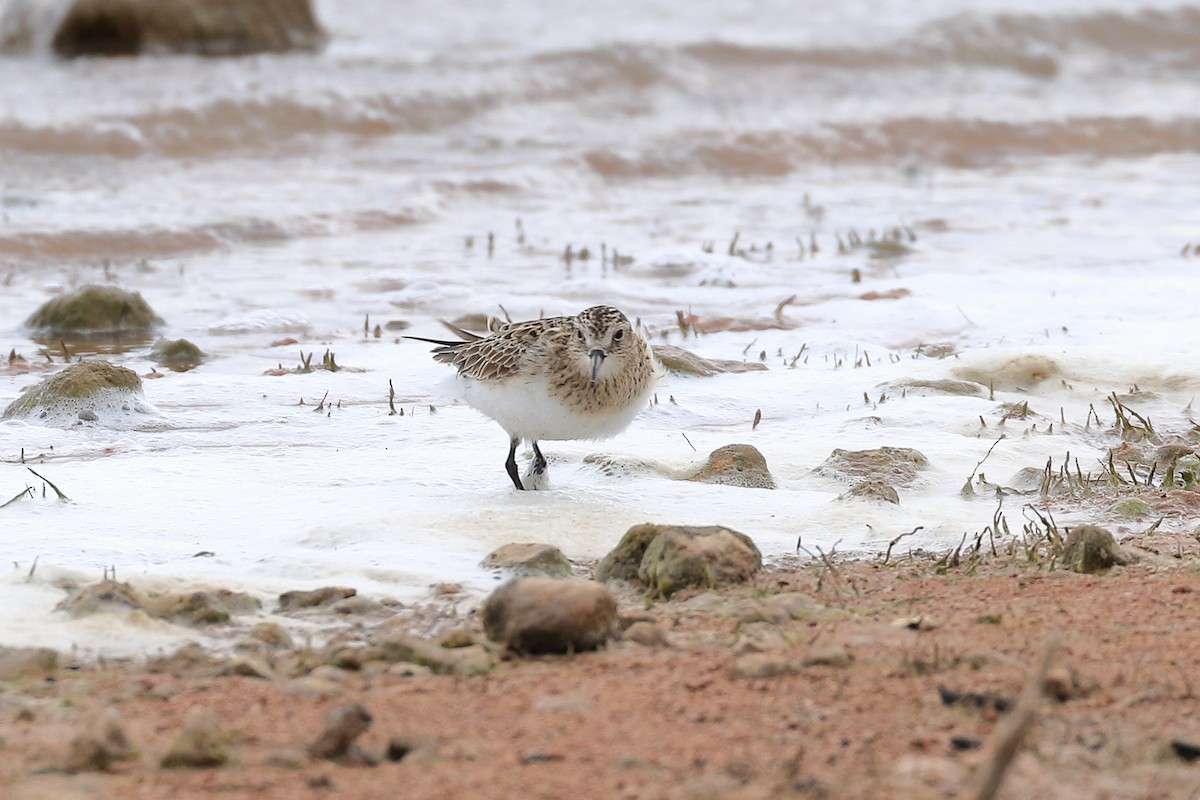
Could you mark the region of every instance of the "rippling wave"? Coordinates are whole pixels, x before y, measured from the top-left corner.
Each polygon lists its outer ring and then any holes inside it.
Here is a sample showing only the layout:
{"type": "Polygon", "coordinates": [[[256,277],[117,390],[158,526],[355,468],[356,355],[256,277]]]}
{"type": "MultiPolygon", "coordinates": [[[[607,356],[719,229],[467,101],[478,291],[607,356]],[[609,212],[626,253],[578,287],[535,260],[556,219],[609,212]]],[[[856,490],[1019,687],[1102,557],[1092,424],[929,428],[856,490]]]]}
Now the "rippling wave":
{"type": "Polygon", "coordinates": [[[1200,118],[1190,117],[1165,121],[1126,117],[1112,117],[1014,123],[973,120],[906,118],[868,125],[828,124],[813,133],[750,133],[728,138],[716,132],[682,134],[639,151],[597,150],[586,153],[583,161],[597,174],[607,178],[653,177],[701,174],[777,176],[811,163],[892,163],[900,168],[933,164],[968,168],[986,166],[1007,158],[1043,156],[1128,157],[1200,151],[1200,118]]]}
{"type": "Polygon", "coordinates": [[[291,235],[277,224],[267,220],[245,220],[238,222],[219,223],[190,229],[174,230],[149,227],[134,230],[108,229],[66,229],[51,233],[38,231],[0,235],[0,263],[84,261],[95,263],[105,260],[121,262],[144,258],[160,258],[213,250],[230,244],[245,243],[253,244],[283,241],[291,235]]]}
{"type": "Polygon", "coordinates": [[[1165,11],[1100,12],[1072,15],[962,14],[930,23],[894,41],[862,46],[774,46],[718,41],[693,41],[672,46],[629,43],[502,57],[486,62],[444,55],[427,71],[405,63],[379,64],[375,74],[360,60],[340,62],[330,55],[328,87],[306,93],[264,86],[201,99],[174,95],[164,106],[38,122],[0,117],[0,153],[184,158],[247,150],[285,153],[317,137],[339,136],[348,141],[410,135],[458,136],[475,148],[546,144],[520,138],[521,118],[589,120],[565,130],[555,152],[607,179],[694,173],[780,175],[810,162],[912,159],[967,168],[1017,156],[1139,156],[1197,150],[1197,120],[1179,108],[1160,115],[1134,110],[1110,115],[1048,101],[1042,118],[1030,119],[1028,99],[1024,113],[1014,115],[988,106],[989,81],[1008,80],[1003,89],[1020,102],[1022,88],[1069,101],[1067,77],[1089,87],[1135,73],[1138,83],[1164,76],[1186,86],[1200,63],[1200,8],[1183,7],[1165,11]],[[906,108],[910,96],[922,93],[946,98],[944,117],[934,108],[906,108]],[[836,114],[828,109],[848,96],[884,98],[878,102],[836,114]],[[723,113],[720,107],[733,95],[737,113],[723,113]],[[974,83],[961,108],[953,99],[974,83]]]}

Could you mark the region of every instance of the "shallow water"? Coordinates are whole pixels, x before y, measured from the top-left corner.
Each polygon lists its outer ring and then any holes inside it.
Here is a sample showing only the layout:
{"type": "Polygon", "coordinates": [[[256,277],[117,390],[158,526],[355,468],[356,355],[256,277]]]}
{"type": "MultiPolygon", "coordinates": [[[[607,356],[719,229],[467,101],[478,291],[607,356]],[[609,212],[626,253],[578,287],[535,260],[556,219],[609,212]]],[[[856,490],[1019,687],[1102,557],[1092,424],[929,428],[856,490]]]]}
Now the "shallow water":
{"type": "MultiPolygon", "coordinates": [[[[145,393],[163,421],[137,431],[0,422],[0,495],[34,486],[39,495],[0,510],[0,541],[13,568],[0,582],[0,642],[123,653],[171,645],[195,632],[108,615],[74,622],[53,611],[62,578],[117,576],[152,587],[214,585],[247,590],[267,600],[286,589],[338,583],[411,602],[439,581],[462,581],[475,598],[497,579],[476,565],[495,545],[547,540],[578,560],[602,556],[630,525],[647,520],[729,525],[751,535],[769,556],[806,548],[880,551],[895,535],[923,525],[904,545],[945,548],[992,522],[994,498],[963,499],[958,491],[1004,430],[982,470],[994,482],[1068,454],[1094,473],[1115,439],[1107,393],[1141,390],[1132,405],[1163,431],[1188,431],[1200,344],[1193,335],[1197,260],[1183,247],[1200,241],[1194,198],[1200,143],[1195,42],[1200,9],[1171,3],[939,3],[758,4],[752,18],[737,3],[643,4],[635,17],[580,3],[447,4],[396,14],[389,3],[350,0],[317,4],[332,41],[323,53],[211,60],[183,56],[59,62],[44,53],[0,59],[0,346],[44,363],[21,321],[50,295],[92,281],[141,291],[169,327],[213,356],[198,369],[145,380],[145,393]],[[626,433],[609,441],[549,443],[552,491],[514,494],[503,470],[505,436],[498,426],[455,402],[448,368],[431,362],[426,345],[363,329],[402,319],[416,335],[442,335],[437,319],[505,310],[517,319],[569,312],[603,301],[621,307],[656,337],[714,358],[764,360],[768,372],[671,379],[626,433]],[[834,500],[847,485],[812,472],[834,448],[917,447],[932,463],[896,506],[834,500]],[[592,452],[648,459],[680,469],[733,441],[761,449],[781,488],[759,491],[672,481],[658,474],[609,475],[583,460],[592,452]],[[995,399],[896,392],[886,383],[970,376],[995,381],[995,399]],[[839,255],[837,242],[899,229],[908,254],[880,259],[866,246],[839,255]],[[1039,382],[1003,378],[1007,360],[1030,355],[1051,359],[1058,372],[1039,382]],[[330,351],[345,371],[267,375],[330,351]],[[24,459],[72,498],[55,503],[20,461],[24,459]],[[1001,424],[1001,402],[1027,402],[1033,415],[1001,424]],[[680,335],[681,310],[709,333],[680,335]],[[601,245],[634,261],[600,264],[601,245]],[[405,415],[389,415],[389,380],[405,415]]],[[[0,372],[0,401],[6,404],[44,372],[0,372]]],[[[153,369],[147,344],[112,358],[146,375],[153,369]]],[[[1160,530],[1186,530],[1190,520],[1167,518],[1160,530]]],[[[1005,507],[1019,521],[1021,498],[1005,507]]]]}

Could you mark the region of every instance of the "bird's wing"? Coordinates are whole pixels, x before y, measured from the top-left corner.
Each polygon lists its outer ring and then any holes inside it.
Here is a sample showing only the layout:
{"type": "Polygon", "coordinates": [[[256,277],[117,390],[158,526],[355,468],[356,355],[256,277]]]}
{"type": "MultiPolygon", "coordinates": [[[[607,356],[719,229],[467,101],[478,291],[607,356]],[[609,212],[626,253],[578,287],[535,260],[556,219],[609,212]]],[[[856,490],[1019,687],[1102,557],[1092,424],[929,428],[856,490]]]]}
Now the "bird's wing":
{"type": "Polygon", "coordinates": [[[456,348],[452,363],[457,367],[459,374],[481,380],[497,380],[505,378],[518,371],[526,357],[537,343],[542,326],[537,323],[517,323],[506,325],[497,333],[461,344],[456,348]]]}

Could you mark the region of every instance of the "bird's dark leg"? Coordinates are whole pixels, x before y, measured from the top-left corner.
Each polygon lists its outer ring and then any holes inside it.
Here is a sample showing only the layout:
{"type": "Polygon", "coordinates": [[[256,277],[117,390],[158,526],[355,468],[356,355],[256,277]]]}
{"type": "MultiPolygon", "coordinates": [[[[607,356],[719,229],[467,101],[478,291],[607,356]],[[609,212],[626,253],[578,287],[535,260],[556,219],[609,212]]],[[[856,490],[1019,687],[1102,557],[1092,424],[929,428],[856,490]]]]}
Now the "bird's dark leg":
{"type": "Polygon", "coordinates": [[[531,472],[532,475],[541,475],[545,473],[547,466],[547,462],[538,445],[536,439],[532,444],[535,456],[531,472]]]}
{"type": "Polygon", "coordinates": [[[505,465],[506,470],[517,490],[524,490],[525,488],[521,482],[516,463],[515,453],[520,441],[520,437],[515,437],[510,440],[510,449],[505,465]]]}

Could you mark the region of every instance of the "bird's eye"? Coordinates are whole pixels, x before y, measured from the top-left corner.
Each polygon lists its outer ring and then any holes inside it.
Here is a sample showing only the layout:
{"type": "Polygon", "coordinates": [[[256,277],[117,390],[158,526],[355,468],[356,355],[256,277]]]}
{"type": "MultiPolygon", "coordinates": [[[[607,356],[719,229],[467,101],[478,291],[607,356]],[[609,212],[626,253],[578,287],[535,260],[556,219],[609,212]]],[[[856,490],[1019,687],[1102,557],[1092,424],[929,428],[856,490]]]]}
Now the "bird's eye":
{"type": "Polygon", "coordinates": [[[613,336],[613,341],[618,341],[622,339],[624,335],[624,329],[618,329],[613,336]]]}

